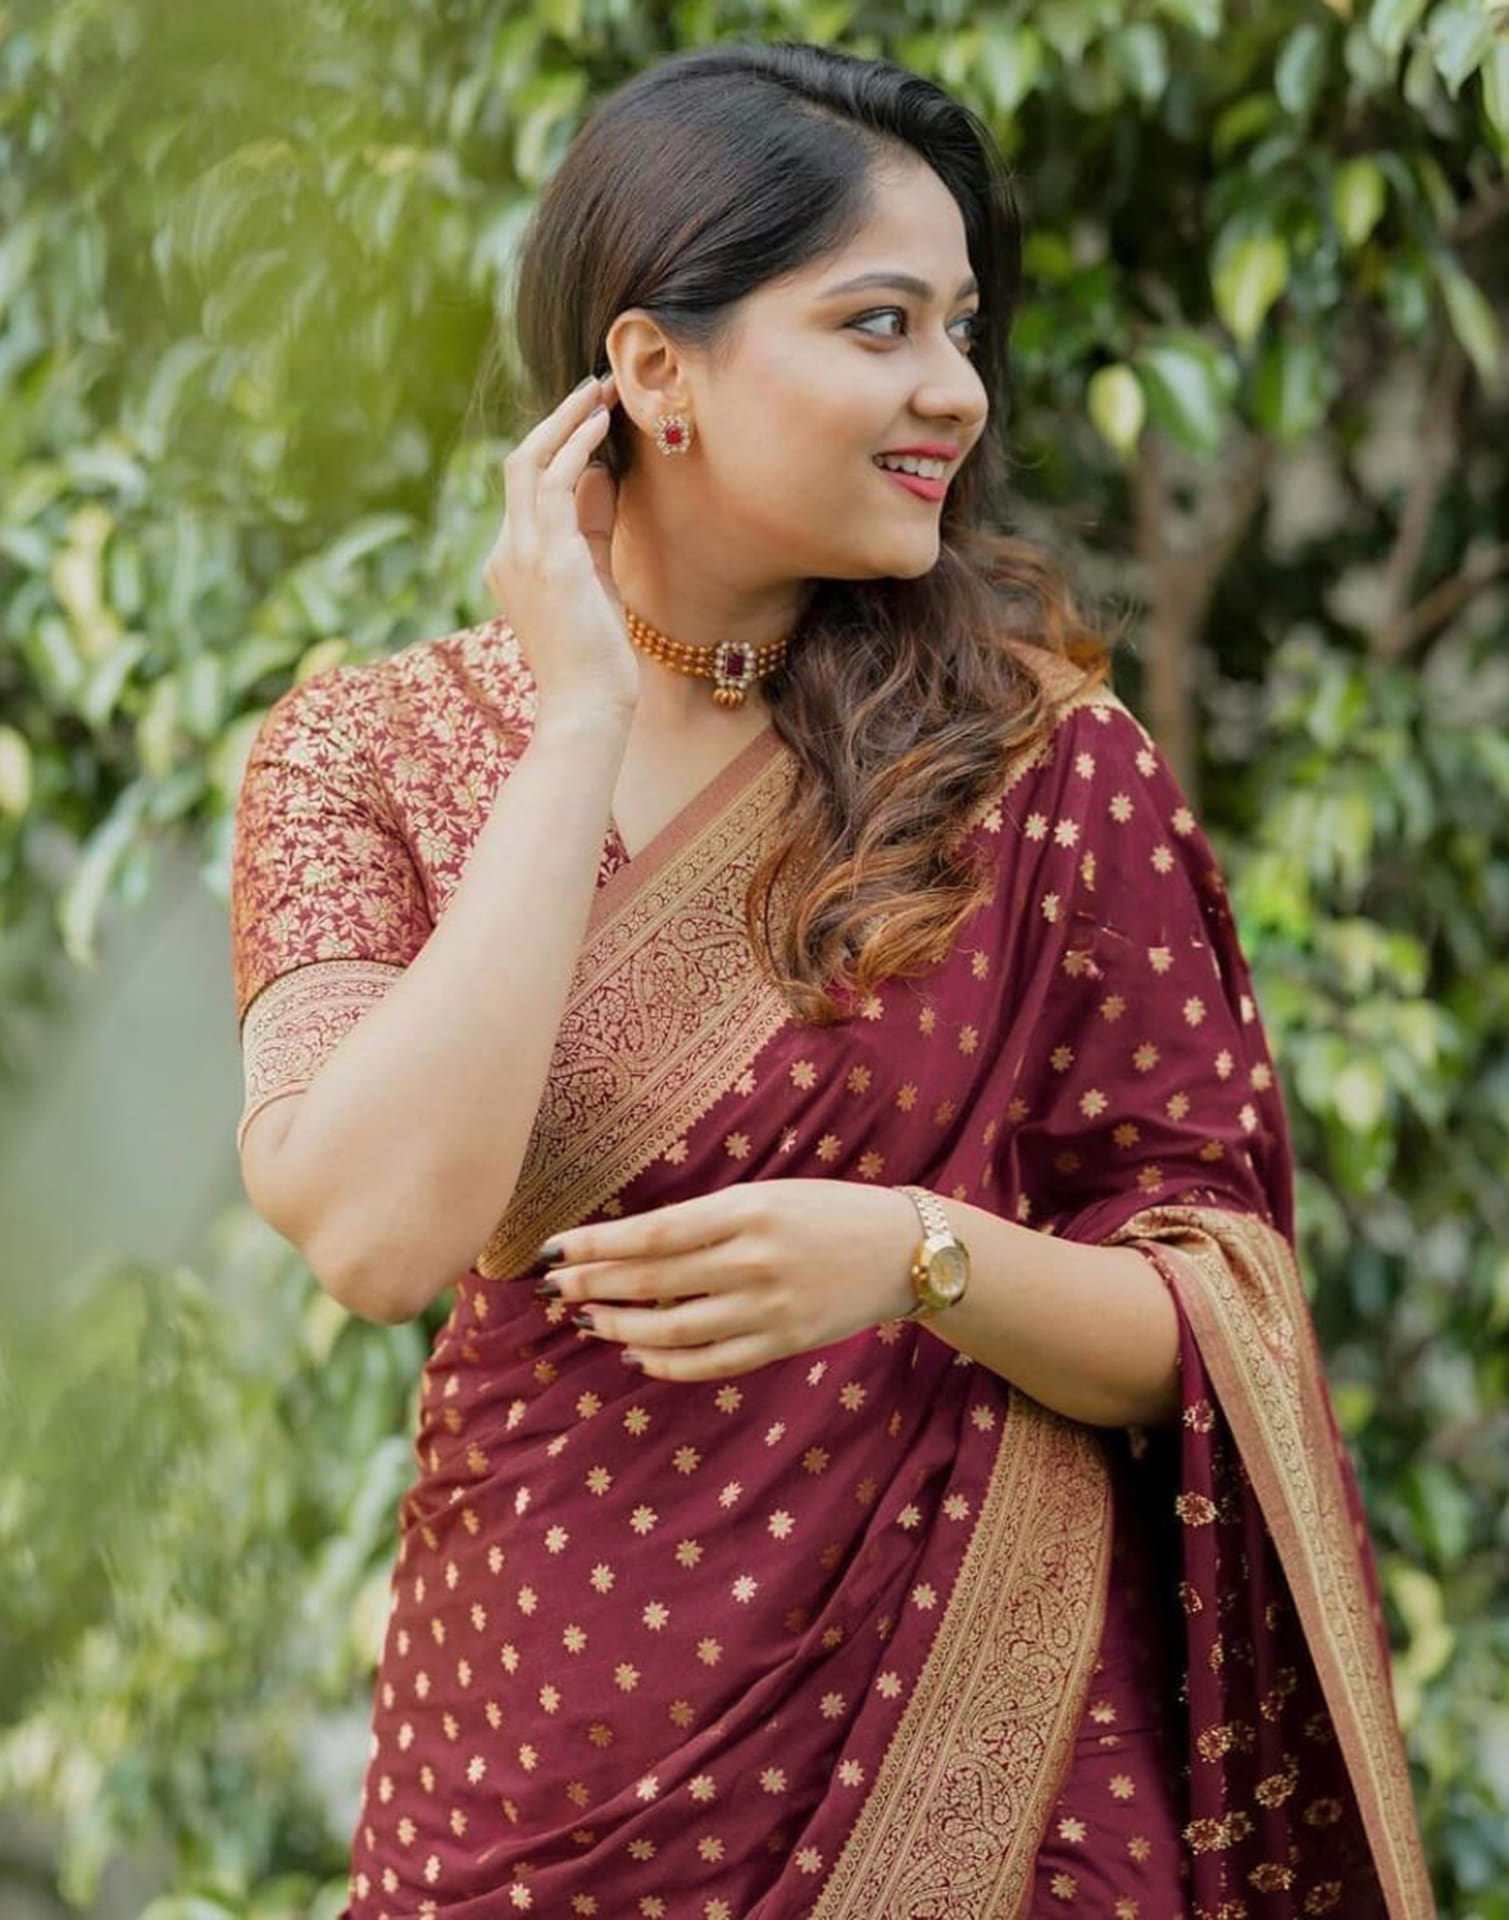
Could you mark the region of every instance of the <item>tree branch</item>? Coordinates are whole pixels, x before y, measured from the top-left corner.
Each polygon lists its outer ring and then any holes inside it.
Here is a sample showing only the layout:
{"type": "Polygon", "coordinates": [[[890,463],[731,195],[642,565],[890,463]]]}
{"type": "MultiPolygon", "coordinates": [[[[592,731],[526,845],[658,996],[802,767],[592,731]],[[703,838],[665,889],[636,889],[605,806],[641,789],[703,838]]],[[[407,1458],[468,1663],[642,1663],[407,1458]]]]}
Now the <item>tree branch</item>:
{"type": "Polygon", "coordinates": [[[1375,658],[1395,661],[1441,625],[1447,622],[1479,592],[1509,571],[1509,541],[1471,555],[1460,571],[1431,589],[1419,602],[1394,618],[1387,627],[1376,634],[1372,651],[1375,658]]]}
{"type": "Polygon", "coordinates": [[[1149,636],[1147,701],[1149,726],[1193,803],[1198,805],[1196,757],[1192,705],[1194,652],[1220,577],[1260,502],[1275,448],[1269,439],[1249,440],[1232,471],[1208,486],[1197,512],[1180,520],[1167,476],[1167,449],[1156,435],[1145,436],[1133,477],[1137,550],[1146,574],[1149,636]]]}
{"type": "Polygon", "coordinates": [[[1394,660],[1405,644],[1402,634],[1410,590],[1420,563],[1457,444],[1456,417],[1465,387],[1467,356],[1451,341],[1445,344],[1425,406],[1419,445],[1419,459],[1409,486],[1385,570],[1383,586],[1383,616],[1375,630],[1370,651],[1375,659],[1394,660]]]}

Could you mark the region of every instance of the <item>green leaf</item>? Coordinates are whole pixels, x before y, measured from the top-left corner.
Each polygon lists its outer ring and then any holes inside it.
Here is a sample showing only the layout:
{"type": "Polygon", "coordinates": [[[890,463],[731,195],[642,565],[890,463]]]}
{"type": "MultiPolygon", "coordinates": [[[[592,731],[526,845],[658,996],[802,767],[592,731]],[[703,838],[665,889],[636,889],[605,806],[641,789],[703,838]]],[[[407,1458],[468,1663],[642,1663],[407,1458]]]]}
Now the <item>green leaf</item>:
{"type": "Polygon", "coordinates": [[[1454,261],[1444,260],[1437,263],[1437,277],[1453,329],[1460,343],[1471,359],[1484,386],[1494,393],[1501,392],[1503,384],[1501,365],[1502,337],[1498,320],[1488,299],[1476,284],[1454,261]]]}
{"type": "Polygon", "coordinates": [[[1224,11],[1223,0],[1156,0],[1156,12],[1206,39],[1214,39],[1223,25],[1224,11]]]}
{"type": "Polygon", "coordinates": [[[219,1899],[197,1894],[190,1893],[162,1896],[152,1901],[141,1913],[140,1920],[237,1920],[237,1909],[219,1899]]]}
{"type": "Polygon", "coordinates": [[[109,654],[97,661],[90,673],[78,705],[80,713],[93,728],[102,729],[112,717],[132,671],[149,654],[149,642],[141,635],[126,636],[109,654]]]}
{"type": "Polygon", "coordinates": [[[1229,388],[1222,356],[1210,342],[1194,334],[1175,334],[1141,348],[1134,361],[1153,421],[1175,441],[1191,450],[1208,456],[1219,449],[1229,420],[1228,394],[1229,388]]]}
{"type": "Polygon", "coordinates": [[[98,917],[111,882],[135,835],[148,796],[144,784],[137,782],[123,791],[103,823],[90,837],[82,857],[58,904],[58,922],[66,953],[80,966],[92,965],[96,957],[95,936],[98,917]]]}
{"type": "Polygon", "coordinates": [[[556,36],[573,44],[579,41],[582,31],[584,12],[584,0],[537,0],[537,10],[540,21],[556,36]]]}
{"type": "Polygon", "coordinates": [[[1211,139],[1212,151],[1217,158],[1224,160],[1238,148],[1268,132],[1279,116],[1279,108],[1273,96],[1267,91],[1244,96],[1225,109],[1216,120],[1211,139]]]}
{"type": "Polygon", "coordinates": [[[1145,423],[1147,408],[1143,388],[1133,368],[1124,363],[1100,368],[1090,379],[1087,394],[1087,411],[1092,422],[1110,446],[1123,457],[1130,455],[1137,445],[1145,423]]]}
{"type": "Polygon", "coordinates": [[[1332,211],[1345,246],[1350,249],[1358,248],[1369,238],[1382,215],[1386,201],[1386,181],[1382,170],[1371,157],[1360,156],[1345,162],[1337,171],[1332,188],[1332,211]]]}
{"type": "Polygon", "coordinates": [[[1337,1075],[1332,1085],[1331,1096],[1335,1111],[1347,1126],[1361,1133],[1371,1133],[1380,1126],[1386,1114],[1388,1102],[1388,1082],[1377,1062],[1371,1059],[1353,1059],[1337,1075]]]}
{"type": "Polygon", "coordinates": [[[32,790],[32,752],[26,737],[13,727],[0,724],[0,813],[15,818],[22,816],[30,805],[32,790]]]}
{"type": "Polygon", "coordinates": [[[1449,4],[1437,6],[1431,15],[1427,35],[1437,70],[1453,99],[1469,76],[1477,70],[1492,41],[1492,24],[1480,5],[1454,0],[1449,4]]]}
{"type": "Polygon", "coordinates": [[[1390,58],[1397,58],[1406,40],[1424,13],[1427,0],[1374,0],[1368,19],[1368,32],[1375,44],[1390,58]]]}
{"type": "Polygon", "coordinates": [[[1293,444],[1315,430],[1324,418],[1328,395],[1327,363],[1319,342],[1307,337],[1291,339],[1275,338],[1267,343],[1258,362],[1254,382],[1254,411],[1259,426],[1284,444],[1293,444]]]}
{"type": "Polygon", "coordinates": [[[1098,24],[1097,9],[1089,0],[1041,0],[1033,12],[1034,19],[1045,40],[1063,60],[1071,65],[1082,59],[1098,24]]]}
{"type": "Polygon", "coordinates": [[[1045,54],[1042,39],[1030,26],[1009,24],[994,19],[985,27],[978,58],[989,95],[999,113],[1010,114],[1037,87],[1045,69],[1045,54]]]}
{"type": "Polygon", "coordinates": [[[1270,308],[1287,287],[1290,268],[1289,248],[1284,240],[1272,232],[1254,231],[1218,243],[1211,277],[1217,312],[1242,347],[1251,346],[1270,308]]]}
{"type": "Polygon", "coordinates": [[[1481,70],[1485,113],[1491,126],[1502,142],[1509,143],[1509,39],[1497,38],[1484,57],[1481,70]]]}
{"type": "Polygon", "coordinates": [[[1324,27],[1317,21],[1306,21],[1294,30],[1281,51],[1275,67],[1275,92],[1285,111],[1297,118],[1307,118],[1313,109],[1325,80],[1329,37],[1324,27]]]}
{"type": "Polygon", "coordinates": [[[1169,76],[1168,52],[1164,34],[1154,23],[1142,22],[1126,28],[1111,43],[1111,56],[1114,65],[1134,94],[1146,105],[1158,103],[1167,88],[1169,76]]]}

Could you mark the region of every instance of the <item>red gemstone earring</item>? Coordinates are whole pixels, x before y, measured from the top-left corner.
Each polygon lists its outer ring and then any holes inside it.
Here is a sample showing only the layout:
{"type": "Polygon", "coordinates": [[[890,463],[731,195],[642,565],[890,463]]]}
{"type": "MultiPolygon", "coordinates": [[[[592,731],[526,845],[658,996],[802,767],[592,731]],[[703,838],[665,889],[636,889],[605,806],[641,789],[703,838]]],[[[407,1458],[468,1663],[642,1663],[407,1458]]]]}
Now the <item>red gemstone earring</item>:
{"type": "Polygon", "coordinates": [[[692,424],[687,416],[679,412],[672,412],[658,416],[655,429],[656,444],[663,454],[683,454],[689,451],[693,437],[692,424]]]}

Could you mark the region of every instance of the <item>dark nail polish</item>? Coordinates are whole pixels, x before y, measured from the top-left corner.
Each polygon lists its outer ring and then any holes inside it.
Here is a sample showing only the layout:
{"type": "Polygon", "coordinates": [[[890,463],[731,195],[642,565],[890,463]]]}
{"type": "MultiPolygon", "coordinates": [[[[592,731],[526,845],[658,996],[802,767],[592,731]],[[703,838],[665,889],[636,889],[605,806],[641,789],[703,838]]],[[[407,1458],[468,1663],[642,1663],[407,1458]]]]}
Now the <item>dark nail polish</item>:
{"type": "Polygon", "coordinates": [[[590,1312],[586,1310],[580,1310],[571,1316],[571,1322],[574,1326],[586,1330],[594,1330],[595,1322],[590,1312]]]}
{"type": "Polygon", "coordinates": [[[637,1370],[644,1370],[644,1363],[638,1356],[627,1350],[623,1350],[620,1357],[623,1364],[628,1367],[637,1370]]]}
{"type": "Polygon", "coordinates": [[[534,1261],[523,1277],[533,1279],[541,1278],[551,1268],[561,1263],[564,1257],[563,1250],[557,1243],[547,1242],[537,1250],[534,1261]]]}
{"type": "Polygon", "coordinates": [[[533,1290],[536,1297],[541,1299],[552,1300],[560,1299],[562,1295],[560,1287],[551,1280],[542,1280],[536,1284],[533,1290]]]}

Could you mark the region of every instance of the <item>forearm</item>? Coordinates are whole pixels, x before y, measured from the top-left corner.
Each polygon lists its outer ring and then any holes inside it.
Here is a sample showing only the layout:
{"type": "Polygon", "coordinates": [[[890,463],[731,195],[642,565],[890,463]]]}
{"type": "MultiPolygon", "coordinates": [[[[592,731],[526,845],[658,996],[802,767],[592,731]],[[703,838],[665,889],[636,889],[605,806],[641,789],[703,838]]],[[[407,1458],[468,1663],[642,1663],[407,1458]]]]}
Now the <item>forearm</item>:
{"type": "Polygon", "coordinates": [[[630,715],[616,711],[541,718],[530,745],[504,783],[455,892],[425,946],[381,1000],[337,1046],[299,1102],[277,1156],[298,1186],[298,1241],[317,1277],[354,1310],[390,1320],[416,1313],[470,1266],[507,1205],[522,1164],[595,891],[597,872],[630,715]]]}
{"type": "Polygon", "coordinates": [[[1133,1248],[1084,1245],[1017,1225],[980,1208],[939,1196],[956,1233],[970,1251],[971,1280],[963,1301],[928,1320],[936,1336],[1005,1377],[1041,1403],[1066,1416],[1094,1425],[1164,1425],[1177,1419],[1180,1405],[1177,1313],[1155,1267],[1133,1248]]]}

